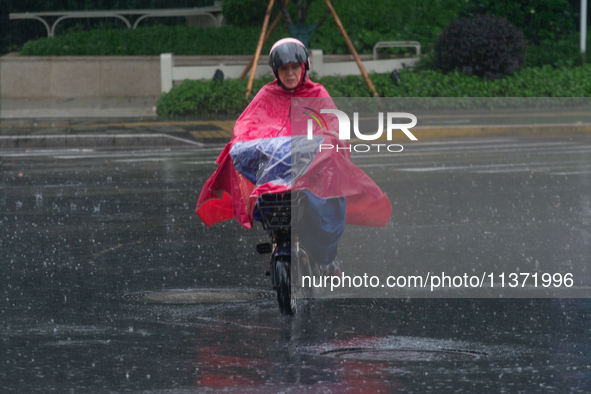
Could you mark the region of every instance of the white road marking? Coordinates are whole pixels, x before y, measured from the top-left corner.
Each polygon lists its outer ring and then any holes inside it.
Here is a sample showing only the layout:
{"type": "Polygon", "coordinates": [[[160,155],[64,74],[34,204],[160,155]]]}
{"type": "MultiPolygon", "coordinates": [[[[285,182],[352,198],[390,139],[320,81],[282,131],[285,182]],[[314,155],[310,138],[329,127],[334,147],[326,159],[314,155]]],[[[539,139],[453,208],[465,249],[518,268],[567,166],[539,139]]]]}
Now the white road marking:
{"type": "Polygon", "coordinates": [[[587,171],[582,171],[564,172],[552,172],[551,175],[584,175],[591,174],[591,170],[585,170],[587,171]]]}

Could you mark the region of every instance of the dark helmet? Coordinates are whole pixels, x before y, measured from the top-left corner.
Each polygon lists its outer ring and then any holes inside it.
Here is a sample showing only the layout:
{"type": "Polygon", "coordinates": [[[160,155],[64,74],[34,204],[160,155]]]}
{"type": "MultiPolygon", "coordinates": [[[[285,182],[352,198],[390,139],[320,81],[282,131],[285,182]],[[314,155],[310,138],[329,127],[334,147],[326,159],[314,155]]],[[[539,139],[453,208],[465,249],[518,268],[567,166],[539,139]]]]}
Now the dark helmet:
{"type": "Polygon", "coordinates": [[[278,73],[278,69],[284,65],[292,63],[304,63],[305,68],[303,77],[302,84],[306,82],[306,73],[309,69],[309,55],[304,45],[299,40],[292,38],[285,38],[275,43],[272,48],[269,55],[269,64],[278,82],[278,86],[282,86],[278,73]]]}

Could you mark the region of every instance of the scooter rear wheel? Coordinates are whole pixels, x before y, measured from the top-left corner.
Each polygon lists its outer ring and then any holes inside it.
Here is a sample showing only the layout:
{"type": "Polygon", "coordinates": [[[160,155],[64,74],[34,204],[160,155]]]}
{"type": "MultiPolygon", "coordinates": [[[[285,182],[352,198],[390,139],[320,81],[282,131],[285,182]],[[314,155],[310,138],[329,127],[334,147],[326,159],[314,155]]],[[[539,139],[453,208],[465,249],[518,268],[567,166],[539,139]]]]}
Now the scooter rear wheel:
{"type": "Polygon", "coordinates": [[[295,298],[292,298],[291,279],[291,264],[290,257],[286,256],[279,257],[275,263],[275,283],[277,290],[277,295],[280,311],[285,315],[293,315],[296,311],[296,305],[295,298]]]}

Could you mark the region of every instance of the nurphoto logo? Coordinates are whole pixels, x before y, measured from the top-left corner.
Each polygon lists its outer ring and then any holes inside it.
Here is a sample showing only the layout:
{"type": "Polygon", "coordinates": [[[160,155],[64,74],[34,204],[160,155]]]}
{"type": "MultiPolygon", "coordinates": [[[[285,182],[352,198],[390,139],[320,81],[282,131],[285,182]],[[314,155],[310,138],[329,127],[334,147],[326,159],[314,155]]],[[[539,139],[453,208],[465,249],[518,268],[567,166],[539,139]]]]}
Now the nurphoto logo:
{"type": "MultiPolygon", "coordinates": [[[[313,120],[319,125],[321,130],[329,131],[327,122],[322,114],[332,114],[337,117],[339,126],[338,137],[341,140],[351,140],[351,124],[349,116],[345,112],[335,109],[322,109],[318,112],[308,107],[302,107],[311,112],[302,112],[312,117],[313,119],[308,119],[307,126],[307,140],[313,140],[313,120]]],[[[415,141],[419,140],[408,130],[417,125],[417,120],[416,116],[410,113],[400,112],[386,112],[386,139],[392,142],[394,130],[401,130],[410,140],[415,141]],[[411,123],[393,123],[394,119],[409,119],[411,123]]],[[[372,150],[372,147],[376,147],[379,153],[381,147],[386,147],[387,152],[397,153],[403,151],[403,146],[398,144],[370,144],[357,144],[353,146],[335,146],[331,144],[320,144],[320,151],[325,150],[336,149],[337,151],[346,150],[364,153],[372,150]]],[[[353,112],[353,131],[357,139],[365,141],[375,141],[382,137],[384,130],[384,112],[378,112],[378,130],[373,134],[362,134],[359,128],[359,116],[358,112],[353,112]]]]}

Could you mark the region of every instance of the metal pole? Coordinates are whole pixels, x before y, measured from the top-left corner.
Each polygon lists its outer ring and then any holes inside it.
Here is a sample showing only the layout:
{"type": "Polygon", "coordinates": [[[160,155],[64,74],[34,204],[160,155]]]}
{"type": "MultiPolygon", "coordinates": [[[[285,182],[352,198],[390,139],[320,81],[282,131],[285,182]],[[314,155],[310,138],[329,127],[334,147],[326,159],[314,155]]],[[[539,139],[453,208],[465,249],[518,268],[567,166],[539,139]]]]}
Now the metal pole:
{"type": "Polygon", "coordinates": [[[580,28],[580,46],[582,63],[583,67],[585,64],[586,50],[587,28],[587,0],[581,0],[581,5],[580,28]]]}
{"type": "Polygon", "coordinates": [[[369,88],[373,93],[374,97],[379,97],[379,94],[377,92],[357,53],[342,24],[334,8],[329,0],[324,0],[327,6],[333,16],[338,27],[345,40],[345,41],[357,64],[369,88]]]}
{"type": "MultiPolygon", "coordinates": [[[[269,28],[269,29],[266,34],[263,41],[263,47],[269,39],[272,34],[274,30],[281,20],[283,16],[283,15],[282,11],[279,11],[279,13],[269,28]]],[[[248,64],[243,71],[239,78],[240,79],[244,79],[248,72],[251,68],[253,64],[254,58],[254,54],[253,56],[248,64]]],[[[290,0],[286,0],[286,6],[289,4],[290,0]]]]}
{"type": "Polygon", "coordinates": [[[247,100],[251,92],[258,62],[262,48],[265,35],[274,4],[274,0],[270,0],[266,13],[264,20],[262,29],[253,61],[252,70],[250,74],[245,97],[246,95],[247,100]]]}

